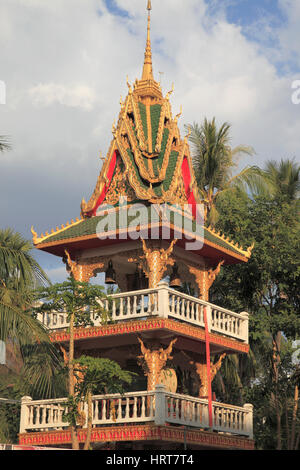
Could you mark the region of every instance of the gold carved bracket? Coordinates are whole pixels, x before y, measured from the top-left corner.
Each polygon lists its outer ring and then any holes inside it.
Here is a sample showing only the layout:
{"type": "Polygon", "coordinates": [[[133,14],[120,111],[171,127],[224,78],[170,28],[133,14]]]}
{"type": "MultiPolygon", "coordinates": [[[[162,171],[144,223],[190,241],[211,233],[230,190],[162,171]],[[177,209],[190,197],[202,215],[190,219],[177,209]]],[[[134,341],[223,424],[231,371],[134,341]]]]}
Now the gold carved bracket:
{"type": "Polygon", "coordinates": [[[162,279],[168,265],[174,265],[175,261],[170,256],[177,241],[177,239],[173,240],[168,248],[169,249],[164,249],[153,247],[147,247],[146,243],[144,239],[142,239],[143,255],[141,255],[136,258],[129,258],[128,261],[131,262],[136,262],[143,271],[149,281],[149,288],[153,288],[157,287],[159,283],[162,279]]]}
{"type": "Polygon", "coordinates": [[[142,356],[137,356],[141,364],[147,377],[147,391],[154,390],[156,385],[159,383],[160,375],[163,368],[166,364],[167,360],[172,359],[172,352],[173,346],[177,340],[177,338],[173,339],[165,350],[162,348],[156,349],[153,347],[147,349],[142,340],[138,338],[139,343],[140,341],[142,356]]]}
{"type": "Polygon", "coordinates": [[[109,260],[101,257],[94,257],[76,261],[72,261],[70,255],[66,249],[65,252],[67,259],[66,263],[68,272],[69,270],[76,281],[85,282],[89,282],[90,278],[96,276],[97,272],[103,271],[105,265],[109,260]]]}

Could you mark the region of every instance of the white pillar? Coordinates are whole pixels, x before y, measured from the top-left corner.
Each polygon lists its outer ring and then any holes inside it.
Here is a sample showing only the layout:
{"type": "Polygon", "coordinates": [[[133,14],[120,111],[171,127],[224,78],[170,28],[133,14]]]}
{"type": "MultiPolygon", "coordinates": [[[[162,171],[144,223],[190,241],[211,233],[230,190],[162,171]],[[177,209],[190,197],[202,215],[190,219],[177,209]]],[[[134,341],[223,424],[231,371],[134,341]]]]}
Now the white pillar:
{"type": "Polygon", "coordinates": [[[246,412],[245,417],[245,429],[250,439],[253,439],[253,405],[251,404],[245,404],[243,407],[246,412]]]}
{"type": "Polygon", "coordinates": [[[29,407],[28,405],[32,402],[32,398],[28,396],[24,396],[21,400],[21,408],[20,427],[20,434],[25,432],[29,419],[29,407]]]}
{"type": "Polygon", "coordinates": [[[166,390],[165,385],[161,384],[155,386],[155,424],[159,426],[165,425],[166,419],[166,393],[165,395],[166,390]]]}
{"type": "Polygon", "coordinates": [[[168,292],[169,287],[168,283],[164,281],[161,281],[158,285],[157,289],[158,291],[158,313],[159,317],[168,318],[169,312],[169,290],[168,292]]]}

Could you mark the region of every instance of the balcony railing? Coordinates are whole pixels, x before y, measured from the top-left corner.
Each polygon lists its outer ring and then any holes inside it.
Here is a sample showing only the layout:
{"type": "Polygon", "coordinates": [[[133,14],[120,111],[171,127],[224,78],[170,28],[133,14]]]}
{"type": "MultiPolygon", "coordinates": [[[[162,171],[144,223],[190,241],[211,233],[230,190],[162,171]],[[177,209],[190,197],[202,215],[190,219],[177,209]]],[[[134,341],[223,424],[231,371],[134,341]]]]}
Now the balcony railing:
{"type": "MultiPolygon", "coordinates": [[[[164,318],[173,318],[182,322],[202,327],[205,327],[204,318],[204,307],[206,311],[209,330],[248,343],[248,312],[243,312],[239,314],[194,297],[169,288],[167,283],[161,282],[157,288],[110,295],[108,298],[102,301],[104,308],[110,313],[112,321],[116,322],[137,319],[146,319],[152,316],[156,316],[164,318]]],[[[63,329],[69,326],[67,314],[63,313],[54,312],[50,314],[39,315],[38,318],[48,329],[63,329]]],[[[101,320],[94,319],[94,326],[101,326],[101,320]]]]}
{"type": "MultiPolygon", "coordinates": [[[[253,407],[250,403],[240,407],[214,402],[212,403],[213,413],[213,427],[209,427],[208,400],[168,392],[163,385],[157,385],[154,392],[131,392],[133,393],[94,396],[92,410],[92,427],[98,427],[112,425],[135,423],[135,424],[151,422],[157,425],[162,426],[168,423],[201,429],[208,429],[218,432],[223,432],[253,438],[253,407]]],[[[66,429],[69,424],[63,421],[66,399],[46,400],[33,401],[30,397],[23,397],[21,408],[20,433],[33,432],[46,432],[66,429]]],[[[81,405],[87,421],[87,403],[81,405]]]]}

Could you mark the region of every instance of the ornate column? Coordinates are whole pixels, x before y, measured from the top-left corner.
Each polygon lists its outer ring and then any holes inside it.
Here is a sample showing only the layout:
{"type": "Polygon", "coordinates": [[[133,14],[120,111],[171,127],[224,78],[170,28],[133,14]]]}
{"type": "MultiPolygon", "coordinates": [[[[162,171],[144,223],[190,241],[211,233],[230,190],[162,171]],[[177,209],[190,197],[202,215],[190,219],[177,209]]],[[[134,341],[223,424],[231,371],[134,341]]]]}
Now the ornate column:
{"type": "Polygon", "coordinates": [[[142,340],[138,337],[141,347],[142,356],[138,356],[138,360],[139,359],[147,377],[147,390],[151,391],[155,390],[156,385],[158,385],[160,380],[160,376],[163,368],[165,366],[168,359],[172,359],[171,355],[173,346],[177,339],[172,340],[169,345],[167,349],[161,348],[157,349],[154,344],[151,348],[147,349],[144,344],[142,340]]]}

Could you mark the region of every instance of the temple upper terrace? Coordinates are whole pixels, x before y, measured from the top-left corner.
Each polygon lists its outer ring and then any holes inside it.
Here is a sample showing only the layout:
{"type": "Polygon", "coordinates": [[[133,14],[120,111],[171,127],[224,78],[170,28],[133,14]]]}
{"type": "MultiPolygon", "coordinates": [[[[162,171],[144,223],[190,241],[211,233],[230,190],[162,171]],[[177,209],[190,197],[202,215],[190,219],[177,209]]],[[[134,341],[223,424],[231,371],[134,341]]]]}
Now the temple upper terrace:
{"type": "MultiPolygon", "coordinates": [[[[183,325],[198,327],[204,330],[205,326],[204,317],[204,309],[206,309],[207,318],[210,332],[248,344],[248,312],[236,313],[229,310],[215,305],[211,303],[176,290],[169,287],[167,282],[160,282],[157,288],[146,289],[109,295],[106,300],[99,300],[109,315],[111,324],[113,325],[130,321],[157,319],[172,320],[183,325]]],[[[53,312],[51,313],[39,314],[38,318],[49,330],[58,332],[69,327],[67,312],[53,312]]],[[[94,328],[103,326],[100,319],[90,318],[94,328]]]]}

